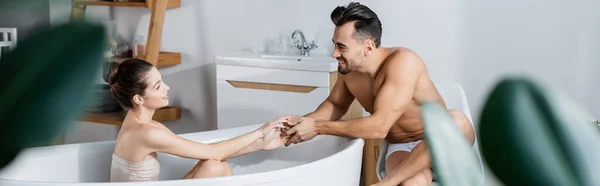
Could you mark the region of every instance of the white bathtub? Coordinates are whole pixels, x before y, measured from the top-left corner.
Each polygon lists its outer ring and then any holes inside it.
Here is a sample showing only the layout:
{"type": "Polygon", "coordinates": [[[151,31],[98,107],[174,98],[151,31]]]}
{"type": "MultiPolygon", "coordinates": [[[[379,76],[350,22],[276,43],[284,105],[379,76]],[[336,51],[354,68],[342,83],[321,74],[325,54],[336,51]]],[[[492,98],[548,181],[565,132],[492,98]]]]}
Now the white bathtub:
{"type": "MultiPolygon", "coordinates": [[[[351,139],[326,135],[320,135],[310,141],[269,151],[262,151],[228,160],[232,167],[235,176],[214,178],[183,180],[179,179],[195,165],[195,160],[159,153],[159,159],[161,163],[161,171],[159,177],[159,181],[139,183],[132,182],[124,183],[108,183],[111,157],[113,151],[114,141],[73,144],[54,146],[31,148],[24,151],[10,164],[0,171],[0,186],[38,186],[61,185],[165,185],[182,186],[186,185],[203,186],[213,185],[222,186],[236,185],[287,186],[323,185],[358,186],[360,180],[362,156],[364,143],[362,139],[351,139]]],[[[233,137],[258,128],[261,124],[221,130],[184,134],[180,136],[194,141],[205,142],[212,142],[233,137]]]]}

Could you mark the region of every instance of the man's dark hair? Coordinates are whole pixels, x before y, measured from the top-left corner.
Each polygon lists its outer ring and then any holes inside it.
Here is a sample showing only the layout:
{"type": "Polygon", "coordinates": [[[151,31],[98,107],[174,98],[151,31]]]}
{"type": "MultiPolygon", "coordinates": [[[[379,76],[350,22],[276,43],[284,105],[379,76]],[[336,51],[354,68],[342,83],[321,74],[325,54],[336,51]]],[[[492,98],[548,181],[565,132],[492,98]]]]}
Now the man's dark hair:
{"type": "Polygon", "coordinates": [[[379,47],[381,42],[382,28],[381,23],[376,13],[366,6],[361,4],[357,2],[353,2],[345,6],[339,6],[334,9],[331,14],[331,19],[336,26],[340,26],[348,22],[355,21],[354,25],[355,33],[360,38],[368,38],[374,41],[377,47],[379,47]]]}

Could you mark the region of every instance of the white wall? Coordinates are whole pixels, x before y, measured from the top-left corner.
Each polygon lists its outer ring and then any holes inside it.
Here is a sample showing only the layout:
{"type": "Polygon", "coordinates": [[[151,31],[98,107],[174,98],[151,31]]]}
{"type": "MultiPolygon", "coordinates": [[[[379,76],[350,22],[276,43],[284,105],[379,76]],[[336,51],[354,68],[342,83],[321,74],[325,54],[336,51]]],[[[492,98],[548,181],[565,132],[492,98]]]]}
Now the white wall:
{"type": "MultiPolygon", "coordinates": [[[[439,83],[457,81],[464,86],[476,122],[481,107],[490,87],[506,74],[526,74],[541,80],[553,88],[561,89],[586,106],[596,117],[600,117],[599,99],[593,96],[600,90],[600,83],[592,80],[600,78],[592,69],[598,69],[600,56],[597,52],[600,47],[600,30],[599,13],[592,11],[600,8],[598,1],[584,0],[568,3],[561,1],[543,0],[487,2],[454,0],[450,1],[420,1],[366,0],[361,2],[369,6],[379,15],[383,25],[382,46],[404,46],[415,50],[424,60],[434,81],[439,83]]],[[[316,0],[294,1],[262,0],[245,1],[241,0],[182,0],[182,8],[168,10],[165,22],[161,50],[182,52],[182,65],[161,69],[165,80],[171,87],[170,96],[172,105],[182,106],[191,118],[171,124],[173,128],[180,128],[182,133],[214,129],[216,125],[214,55],[257,49],[270,37],[289,37],[294,29],[302,29],[309,40],[315,40],[319,47],[316,53],[329,56],[333,26],[328,15],[335,7],[350,2],[338,0],[322,1],[316,0]]],[[[119,39],[130,42],[136,34],[146,34],[150,15],[149,9],[121,7],[116,8],[98,7],[88,7],[87,17],[101,19],[115,19],[116,34],[119,39]]],[[[54,21],[60,14],[68,15],[70,0],[53,0],[51,4],[51,16],[54,21]],[[55,2],[64,2],[60,6],[55,2]]]]}
{"type": "Polygon", "coordinates": [[[564,92],[576,101],[581,102],[595,117],[600,118],[599,100],[594,92],[600,90],[600,84],[593,80],[600,77],[594,74],[594,69],[598,69],[600,57],[597,52],[600,48],[600,26],[598,10],[600,4],[596,1],[578,1],[574,2],[533,0],[525,1],[509,0],[507,1],[470,1],[466,5],[464,15],[465,24],[461,28],[461,56],[460,65],[462,70],[460,82],[463,84],[475,117],[478,118],[480,110],[489,90],[500,78],[510,74],[525,75],[536,79],[550,87],[564,92]]]}

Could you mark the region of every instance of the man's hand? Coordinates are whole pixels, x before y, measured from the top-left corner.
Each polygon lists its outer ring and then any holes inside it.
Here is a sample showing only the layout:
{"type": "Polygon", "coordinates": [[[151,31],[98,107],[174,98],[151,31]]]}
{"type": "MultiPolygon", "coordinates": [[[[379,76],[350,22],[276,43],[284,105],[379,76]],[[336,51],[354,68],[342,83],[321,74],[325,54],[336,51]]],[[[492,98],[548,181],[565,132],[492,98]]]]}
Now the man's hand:
{"type": "Polygon", "coordinates": [[[289,136],[294,135],[286,142],[285,146],[289,146],[291,143],[295,144],[313,139],[318,133],[317,133],[315,125],[316,124],[316,120],[311,118],[305,117],[294,117],[296,118],[291,118],[289,119],[287,124],[292,126],[292,128],[284,132],[289,136]]]}

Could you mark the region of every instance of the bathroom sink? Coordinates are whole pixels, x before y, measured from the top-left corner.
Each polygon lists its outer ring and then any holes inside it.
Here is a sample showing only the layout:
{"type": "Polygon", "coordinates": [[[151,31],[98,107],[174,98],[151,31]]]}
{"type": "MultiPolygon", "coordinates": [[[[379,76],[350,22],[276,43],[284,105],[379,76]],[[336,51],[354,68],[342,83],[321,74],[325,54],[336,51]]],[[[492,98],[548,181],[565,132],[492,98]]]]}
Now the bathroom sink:
{"type": "Polygon", "coordinates": [[[278,55],[266,55],[262,54],[264,55],[260,55],[260,57],[265,58],[272,59],[289,60],[294,60],[298,61],[307,60],[311,60],[315,59],[314,57],[310,57],[296,56],[278,55]]]}
{"type": "Polygon", "coordinates": [[[256,67],[271,68],[294,70],[321,71],[332,72],[337,71],[337,61],[332,57],[325,55],[315,55],[306,57],[298,55],[284,55],[270,54],[246,52],[241,53],[237,53],[221,55],[215,57],[215,63],[223,65],[244,66],[256,67]]]}

